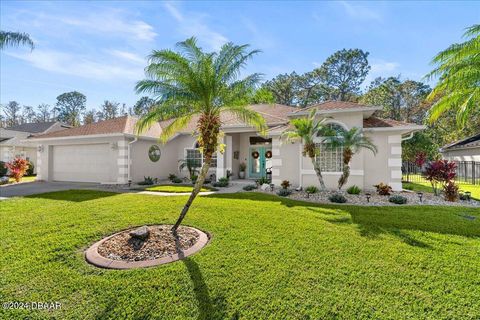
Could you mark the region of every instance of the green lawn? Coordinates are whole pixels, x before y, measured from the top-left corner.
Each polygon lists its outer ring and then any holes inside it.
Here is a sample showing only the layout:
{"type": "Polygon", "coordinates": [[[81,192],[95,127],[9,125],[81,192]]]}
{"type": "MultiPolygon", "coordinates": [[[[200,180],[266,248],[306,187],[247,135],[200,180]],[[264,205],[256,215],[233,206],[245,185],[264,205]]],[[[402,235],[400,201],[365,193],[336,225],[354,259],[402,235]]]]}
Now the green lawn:
{"type": "Polygon", "coordinates": [[[44,194],[0,202],[0,248],[0,296],[2,301],[60,301],[63,308],[55,311],[0,310],[0,318],[11,319],[266,319],[480,319],[480,210],[471,208],[414,206],[376,207],[318,205],[257,193],[220,194],[198,197],[184,223],[209,232],[213,236],[210,244],[200,252],[185,260],[154,268],[124,271],[99,269],[84,263],[83,249],[104,236],[131,226],[160,223],[173,223],[184,204],[186,197],[158,197],[153,195],[119,194],[84,190],[44,194]]]}
{"type": "MultiPolygon", "coordinates": [[[[409,182],[411,183],[404,182],[403,185],[404,188],[410,186],[412,187],[412,190],[417,191],[424,192],[428,192],[433,193],[432,188],[429,182],[425,182],[421,181],[418,179],[414,178],[415,175],[411,175],[411,180],[417,181],[415,182],[409,182]]],[[[459,190],[464,192],[469,191],[471,192],[471,196],[476,199],[480,199],[480,185],[475,185],[467,183],[457,182],[459,186],[459,190]]]]}
{"type": "MultiPolygon", "coordinates": [[[[192,192],[193,188],[193,186],[180,185],[156,185],[158,186],[147,187],[142,190],[159,192],[174,193],[188,193],[192,192]]],[[[202,187],[200,191],[205,192],[212,191],[212,188],[202,187]]]]}

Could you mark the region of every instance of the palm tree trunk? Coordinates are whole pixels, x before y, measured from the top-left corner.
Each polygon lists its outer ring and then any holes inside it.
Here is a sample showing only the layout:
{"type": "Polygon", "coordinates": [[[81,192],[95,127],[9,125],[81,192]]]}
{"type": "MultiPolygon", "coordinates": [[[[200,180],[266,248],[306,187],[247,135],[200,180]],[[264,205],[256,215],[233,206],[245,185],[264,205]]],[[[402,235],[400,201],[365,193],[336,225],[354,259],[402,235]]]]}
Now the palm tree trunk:
{"type": "Polygon", "coordinates": [[[316,157],[310,157],[311,160],[317,177],[319,181],[321,190],[325,192],[326,188],[321,171],[320,166],[317,162],[315,158],[316,157]]]}
{"type": "Polygon", "coordinates": [[[182,210],[179,217],[174,225],[171,230],[175,233],[177,229],[180,225],[185,217],[191,205],[196,197],[200,191],[202,187],[211,164],[212,156],[206,156],[198,177],[194,186],[194,188],[190,196],[182,210]]]}
{"type": "Polygon", "coordinates": [[[345,164],[344,163],[342,174],[338,181],[338,189],[340,190],[347,181],[349,177],[350,174],[350,170],[349,163],[345,164]]]}

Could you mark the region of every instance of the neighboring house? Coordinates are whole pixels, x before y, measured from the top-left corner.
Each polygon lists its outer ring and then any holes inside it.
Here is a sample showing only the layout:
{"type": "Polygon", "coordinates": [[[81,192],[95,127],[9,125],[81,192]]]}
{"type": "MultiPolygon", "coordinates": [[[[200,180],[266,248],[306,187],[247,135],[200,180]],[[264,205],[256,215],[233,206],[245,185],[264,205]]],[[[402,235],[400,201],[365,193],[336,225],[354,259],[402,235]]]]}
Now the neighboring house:
{"type": "Polygon", "coordinates": [[[6,128],[0,128],[0,161],[8,162],[12,160],[16,157],[20,157],[31,161],[36,168],[37,147],[35,142],[28,139],[36,135],[63,130],[70,127],[59,122],[44,122],[42,123],[26,123],[6,128]]]}
{"type": "Polygon", "coordinates": [[[476,161],[480,162],[480,133],[462,140],[460,140],[445,146],[440,149],[440,154],[441,152],[443,158],[448,160],[455,161],[476,161]]]}
{"type": "MultiPolygon", "coordinates": [[[[301,143],[289,143],[282,141],[281,135],[289,126],[289,120],[296,117],[306,116],[312,108],[316,109],[318,119],[327,118],[327,123],[334,128],[349,129],[353,127],[363,128],[365,135],[369,136],[379,149],[376,156],[368,150],[363,150],[354,156],[351,163],[351,175],[347,187],[354,184],[366,189],[372,189],[373,185],[382,182],[390,184],[396,190],[401,190],[401,142],[403,137],[417,130],[422,130],[423,126],[373,117],[373,113],[381,108],[361,105],[353,103],[330,101],[302,109],[276,104],[271,105],[263,104],[250,106],[264,117],[269,128],[266,138],[261,136],[252,127],[248,126],[232,114],[226,113],[221,114],[223,136],[221,142],[225,144],[224,154],[218,152],[210,172],[218,178],[226,176],[229,170],[237,178],[240,163],[247,163],[247,179],[257,179],[271,172],[273,183],[279,185],[282,180],[289,180],[292,185],[298,186],[319,185],[309,159],[302,156],[301,152],[302,148],[301,143]]],[[[137,137],[134,131],[136,121],[134,117],[128,116],[34,137],[38,144],[39,179],[66,181],[82,181],[106,183],[125,183],[129,180],[141,181],[145,175],[164,179],[171,173],[187,175],[187,172],[179,173],[179,161],[183,159],[193,159],[200,166],[203,159],[196,140],[195,133],[197,117],[193,118],[186,128],[173,137],[164,145],[158,144],[157,140],[163,128],[168,125],[169,121],[157,123],[147,132],[137,137]]],[[[342,149],[333,150],[324,146],[320,137],[318,146],[321,150],[319,157],[327,186],[335,189],[342,170],[342,149]]]]}

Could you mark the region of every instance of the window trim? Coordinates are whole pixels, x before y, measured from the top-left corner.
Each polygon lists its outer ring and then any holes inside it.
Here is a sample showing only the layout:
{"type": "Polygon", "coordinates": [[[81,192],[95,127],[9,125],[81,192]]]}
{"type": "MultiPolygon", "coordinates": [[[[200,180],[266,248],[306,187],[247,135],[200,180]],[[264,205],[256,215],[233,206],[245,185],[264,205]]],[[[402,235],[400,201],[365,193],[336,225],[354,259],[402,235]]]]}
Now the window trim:
{"type": "MultiPolygon", "coordinates": [[[[200,155],[200,159],[199,157],[200,163],[200,169],[203,165],[204,161],[204,157],[203,153],[199,150],[201,148],[195,148],[195,143],[194,146],[190,148],[184,148],[184,160],[185,160],[189,159],[187,158],[188,150],[194,150],[199,151],[200,155]]],[[[216,169],[217,167],[217,153],[215,153],[212,157],[212,163],[214,160],[214,165],[213,163],[211,164],[209,169],[216,169]]],[[[197,159],[199,158],[194,158],[197,159]]]]}

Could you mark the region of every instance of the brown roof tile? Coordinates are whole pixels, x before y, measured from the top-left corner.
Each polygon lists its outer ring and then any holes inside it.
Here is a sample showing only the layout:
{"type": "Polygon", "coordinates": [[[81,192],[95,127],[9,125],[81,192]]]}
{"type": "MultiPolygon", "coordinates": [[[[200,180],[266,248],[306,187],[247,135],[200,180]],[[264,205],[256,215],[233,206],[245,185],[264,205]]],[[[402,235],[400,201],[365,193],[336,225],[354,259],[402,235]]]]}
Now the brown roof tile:
{"type": "Polygon", "coordinates": [[[363,105],[358,103],[353,102],[341,101],[327,101],[317,104],[295,111],[295,112],[299,112],[312,109],[312,108],[316,108],[318,110],[346,110],[350,109],[367,108],[373,108],[374,106],[363,105]]]}
{"type": "Polygon", "coordinates": [[[396,127],[409,126],[416,125],[410,123],[388,119],[383,119],[375,117],[370,117],[368,118],[363,120],[363,127],[366,128],[371,128],[392,127],[396,127]]]}

